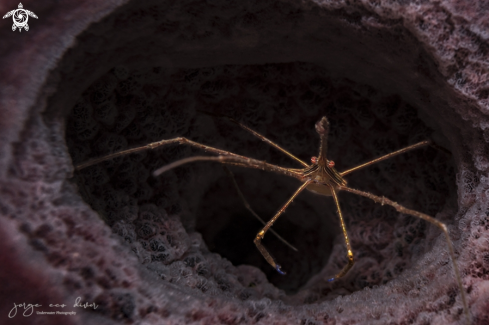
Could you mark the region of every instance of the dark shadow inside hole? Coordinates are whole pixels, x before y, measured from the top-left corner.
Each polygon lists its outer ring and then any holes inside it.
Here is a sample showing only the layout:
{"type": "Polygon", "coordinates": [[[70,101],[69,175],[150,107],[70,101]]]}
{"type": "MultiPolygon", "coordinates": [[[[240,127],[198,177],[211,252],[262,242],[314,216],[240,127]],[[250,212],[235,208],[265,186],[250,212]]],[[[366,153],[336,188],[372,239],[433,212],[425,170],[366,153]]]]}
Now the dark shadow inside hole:
{"type": "MultiPolygon", "coordinates": [[[[114,86],[118,74],[112,71],[88,89],[74,108],[68,121],[67,138],[74,163],[115,151],[124,146],[132,147],[163,139],[183,135],[200,142],[284,166],[294,166],[289,159],[236,126],[219,118],[202,117],[195,109],[204,107],[220,114],[233,116],[308,162],[317,152],[318,139],[313,125],[322,115],[327,115],[331,123],[328,158],[335,161],[337,169],[341,171],[389,152],[431,137],[433,133],[418,117],[415,109],[396,95],[384,94],[368,86],[356,84],[348,80],[332,80],[324,69],[315,69],[314,65],[298,62],[272,65],[281,78],[267,76],[262,66],[231,66],[177,71],[159,84],[147,81],[153,91],[158,87],[165,89],[163,97],[156,102],[143,91],[144,85],[133,85],[126,80],[142,83],[141,79],[128,77],[114,86]],[[101,96],[100,91],[109,92],[101,96]]],[[[274,228],[295,245],[305,243],[299,254],[303,259],[294,257],[294,253],[269,234],[264,242],[291,277],[281,277],[267,264],[253,245],[253,239],[260,227],[249,215],[249,221],[240,218],[247,213],[228,180],[218,180],[228,184],[215,186],[204,195],[203,202],[214,202],[209,193],[224,200],[234,197],[233,210],[226,211],[221,203],[202,209],[207,215],[197,217],[197,229],[203,233],[209,246],[225,250],[221,253],[235,264],[245,263],[259,266],[277,286],[292,294],[325,266],[334,274],[345,262],[345,254],[329,257],[333,245],[342,245],[337,218],[332,200],[308,194],[301,195],[274,228]],[[208,219],[220,226],[218,231],[211,234],[198,223],[208,219]],[[229,237],[237,240],[235,244],[226,244],[229,237]],[[329,201],[318,207],[314,202],[329,201]],[[220,214],[226,218],[216,218],[220,214]]],[[[82,179],[79,188],[89,187],[85,199],[111,225],[123,218],[132,221],[131,208],[153,203],[170,214],[179,214],[182,210],[180,198],[185,193],[189,194],[199,178],[208,173],[205,167],[182,168],[157,178],[150,176],[151,171],[171,161],[203,152],[179,146],[173,146],[153,152],[119,158],[79,173],[82,179]]],[[[426,231],[413,232],[420,222],[400,217],[387,208],[379,209],[374,203],[366,203],[356,197],[340,194],[341,204],[359,263],[345,279],[334,285],[353,291],[381,283],[399,274],[401,268],[409,267],[422,245],[426,231]],[[383,232],[378,230],[379,225],[389,230],[384,243],[383,232]]],[[[353,187],[387,196],[411,208],[434,215],[447,205],[456,206],[455,176],[450,158],[427,147],[353,173],[347,179],[353,187]]],[[[240,183],[250,202],[265,220],[270,219],[298,186],[299,182],[292,180],[288,184],[266,180],[262,174],[242,174],[240,183]],[[247,175],[257,180],[257,184],[250,187],[246,184],[247,175]],[[276,198],[260,200],[265,194],[280,193],[276,198]],[[270,188],[260,195],[255,189],[270,188]]],[[[192,223],[182,219],[185,227],[192,230],[192,223]]]]}
{"type": "MultiPolygon", "coordinates": [[[[327,219],[322,222],[316,210],[326,206],[333,208],[332,202],[317,202],[318,196],[303,192],[277,221],[272,229],[300,251],[296,252],[286,245],[269,231],[262,242],[287,274],[282,276],[265,261],[253,242],[256,235],[264,226],[252,216],[238,196],[230,178],[226,175],[218,179],[214,185],[210,187],[204,196],[198,210],[196,230],[201,233],[210,250],[229,260],[235,265],[247,264],[255,266],[264,272],[271,283],[290,294],[296,293],[312,276],[320,271],[331,249],[333,239],[340,230],[331,210],[323,215],[327,219]]],[[[236,175],[237,183],[252,208],[265,222],[272,218],[301,182],[285,179],[262,172],[241,170],[236,175]],[[258,184],[249,188],[245,183],[246,178],[256,179],[258,184]],[[269,182],[279,186],[269,186],[269,182]]]]}

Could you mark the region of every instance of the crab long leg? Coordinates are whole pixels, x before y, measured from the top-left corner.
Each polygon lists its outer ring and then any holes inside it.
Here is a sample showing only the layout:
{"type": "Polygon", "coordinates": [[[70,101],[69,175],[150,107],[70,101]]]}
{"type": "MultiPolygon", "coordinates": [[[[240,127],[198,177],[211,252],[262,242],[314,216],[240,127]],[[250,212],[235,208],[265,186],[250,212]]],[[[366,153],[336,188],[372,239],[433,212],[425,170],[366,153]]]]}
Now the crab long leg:
{"type": "Polygon", "coordinates": [[[408,146],[404,148],[385,155],[372,160],[345,171],[341,172],[340,173],[341,177],[351,173],[355,171],[369,166],[382,161],[393,157],[407,152],[416,149],[432,144],[432,142],[428,140],[426,140],[413,145],[408,146]]]}
{"type": "Polygon", "coordinates": [[[215,157],[205,156],[197,156],[185,158],[181,159],[157,169],[153,173],[154,176],[158,176],[165,172],[175,168],[182,165],[193,162],[202,161],[213,161],[233,165],[237,165],[248,168],[257,169],[274,172],[280,174],[298,179],[302,179],[302,173],[290,169],[267,163],[267,162],[249,158],[248,158],[235,155],[231,156],[219,156],[215,157]]]}
{"type": "MultiPolygon", "coordinates": [[[[216,154],[222,157],[230,157],[229,162],[240,163],[247,166],[251,163],[254,165],[248,168],[256,168],[275,171],[291,171],[293,170],[269,164],[253,159],[249,158],[224,150],[205,145],[188,139],[183,137],[178,137],[173,139],[163,140],[151,143],[147,145],[120,151],[112,154],[89,160],[81,164],[75,165],[75,170],[80,170],[93,165],[118,157],[147,150],[153,150],[163,146],[174,144],[187,145],[198,148],[202,150],[216,154]],[[263,168],[256,166],[263,165],[263,168]]],[[[295,177],[299,174],[295,172],[291,176],[291,172],[286,174],[289,176],[295,177]]],[[[207,157],[210,158],[218,158],[216,157],[207,157]]],[[[217,159],[209,159],[213,161],[217,159]]]]}
{"type": "Polygon", "coordinates": [[[377,203],[390,205],[399,212],[413,216],[424,220],[432,224],[441,229],[448,244],[450,258],[452,262],[456,280],[460,292],[465,315],[467,320],[467,324],[470,324],[470,316],[464,289],[463,287],[459,269],[455,258],[455,254],[452,242],[449,235],[448,230],[445,224],[432,217],[420,212],[406,208],[396,202],[382,196],[382,197],[366,192],[343,186],[338,188],[339,189],[368,198],[377,203]]]}
{"type": "Polygon", "coordinates": [[[199,110],[199,112],[204,113],[204,114],[216,117],[226,118],[239,126],[243,129],[249,132],[266,143],[280,151],[289,157],[305,167],[310,167],[309,165],[288,151],[259,133],[230,117],[219,115],[204,111],[199,110]]]}
{"type": "Polygon", "coordinates": [[[265,226],[261,231],[257,233],[254,242],[260,252],[269,264],[281,274],[283,275],[286,273],[281,270],[281,266],[275,262],[274,258],[271,255],[261,242],[267,232],[281,215],[283,214],[286,209],[299,194],[312,182],[312,180],[308,180],[303,183],[275,215],[272,219],[269,220],[265,226]]]}
{"type": "MultiPolygon", "coordinates": [[[[235,179],[233,174],[229,169],[227,166],[223,166],[225,171],[231,179],[234,186],[243,204],[250,213],[259,221],[264,225],[266,225],[266,222],[253,210],[251,206],[246,199],[240,189],[235,179]]],[[[272,229],[270,229],[271,233],[275,235],[282,242],[293,250],[297,252],[299,250],[292,245],[288,242],[276,232],[272,229]]]]}
{"type": "Polygon", "coordinates": [[[331,192],[333,196],[337,210],[340,221],[341,226],[347,250],[347,256],[348,260],[347,265],[345,265],[343,269],[339,272],[332,278],[328,279],[328,282],[331,282],[342,277],[347,274],[347,273],[353,266],[355,262],[351,246],[346,227],[342,213],[340,208],[339,201],[337,196],[336,191],[332,186],[331,188],[331,192]]]}

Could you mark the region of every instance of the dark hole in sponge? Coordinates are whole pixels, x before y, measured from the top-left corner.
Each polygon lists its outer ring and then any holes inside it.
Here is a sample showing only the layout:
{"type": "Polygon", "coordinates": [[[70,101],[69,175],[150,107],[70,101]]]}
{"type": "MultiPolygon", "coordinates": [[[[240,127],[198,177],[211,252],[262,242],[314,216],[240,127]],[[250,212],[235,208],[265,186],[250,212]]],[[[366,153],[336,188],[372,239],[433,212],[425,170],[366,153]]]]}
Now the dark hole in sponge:
{"type": "MultiPolygon", "coordinates": [[[[196,111],[200,110],[233,117],[276,142],[306,162],[317,153],[318,138],[314,131],[314,123],[326,114],[331,124],[328,158],[333,160],[340,171],[413,143],[431,138],[434,132],[418,118],[416,109],[394,94],[385,94],[373,88],[344,79],[333,79],[326,70],[311,64],[297,62],[259,66],[226,66],[180,70],[170,75],[155,69],[121,72],[122,67],[115,68],[89,87],[77,102],[68,120],[67,139],[74,164],[119,150],[179,136],[272,163],[297,168],[291,160],[226,120],[208,116],[196,111]]],[[[325,268],[332,275],[343,266],[346,260],[343,242],[332,199],[308,193],[301,194],[274,228],[301,251],[295,253],[267,233],[266,245],[288,273],[285,277],[279,276],[263,259],[253,245],[253,239],[260,226],[243,206],[222,168],[212,163],[198,163],[181,167],[156,178],[150,175],[158,167],[186,156],[206,154],[188,147],[170,146],[158,150],[117,158],[77,172],[76,177],[80,191],[85,199],[118,234],[130,244],[143,263],[172,263],[185,257],[185,247],[164,223],[176,217],[188,233],[201,231],[208,246],[235,264],[252,264],[263,270],[271,282],[290,293],[296,292],[313,276],[325,268]],[[155,235],[161,238],[158,245],[152,239],[155,235]]],[[[357,266],[341,281],[324,291],[326,295],[339,288],[351,292],[386,282],[397,275],[423,252],[423,242],[426,231],[422,221],[395,213],[392,209],[349,194],[340,193],[341,204],[357,259],[357,266]]],[[[449,155],[431,148],[424,148],[354,173],[346,179],[352,187],[387,196],[411,208],[433,215],[442,209],[456,209],[454,172],[449,155]]],[[[298,186],[300,182],[262,172],[233,168],[238,184],[254,209],[266,220],[270,219],[298,186]]]]}

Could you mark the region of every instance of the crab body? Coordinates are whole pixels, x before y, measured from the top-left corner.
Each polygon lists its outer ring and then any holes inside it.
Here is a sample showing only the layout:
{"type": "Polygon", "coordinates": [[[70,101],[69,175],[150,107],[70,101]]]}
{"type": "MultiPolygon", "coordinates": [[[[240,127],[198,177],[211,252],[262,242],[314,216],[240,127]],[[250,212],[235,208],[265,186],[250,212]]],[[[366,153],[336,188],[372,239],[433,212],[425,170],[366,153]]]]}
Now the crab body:
{"type": "Polygon", "coordinates": [[[304,171],[304,179],[313,179],[313,182],[308,185],[306,189],[314,193],[326,196],[332,196],[331,187],[335,188],[339,186],[346,186],[347,182],[334,167],[329,167],[332,165],[329,163],[325,165],[321,165],[315,164],[310,168],[304,171]]]}

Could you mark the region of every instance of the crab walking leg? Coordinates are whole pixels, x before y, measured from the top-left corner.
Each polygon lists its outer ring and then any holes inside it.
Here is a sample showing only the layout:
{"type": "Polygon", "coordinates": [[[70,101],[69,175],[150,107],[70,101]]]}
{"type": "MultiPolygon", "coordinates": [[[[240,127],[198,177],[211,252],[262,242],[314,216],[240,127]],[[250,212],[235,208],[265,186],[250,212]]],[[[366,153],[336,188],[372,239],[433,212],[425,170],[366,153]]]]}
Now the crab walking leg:
{"type": "Polygon", "coordinates": [[[393,152],[377,158],[370,161],[357,166],[348,170],[339,173],[342,177],[355,171],[369,166],[382,161],[393,157],[407,152],[416,149],[429,145],[432,145],[432,141],[426,140],[418,143],[393,152]]]}
{"type": "Polygon", "coordinates": [[[271,146],[275,148],[291,158],[299,163],[305,167],[310,167],[309,165],[297,157],[274,142],[270,140],[264,136],[255,131],[239,122],[238,121],[228,117],[229,120],[234,123],[238,125],[245,130],[251,133],[255,136],[257,137],[271,146]]]}
{"type": "Polygon", "coordinates": [[[347,252],[348,263],[343,268],[343,269],[332,278],[328,279],[328,282],[331,282],[342,277],[347,274],[347,272],[351,269],[355,262],[351,246],[343,216],[340,207],[338,198],[335,189],[331,186],[331,192],[333,196],[337,210],[340,221],[343,234],[344,235],[347,252]]]}
{"type": "Polygon", "coordinates": [[[236,124],[242,128],[243,129],[249,132],[255,136],[283,153],[299,163],[305,167],[310,167],[309,165],[288,151],[284,149],[280,146],[259,133],[248,127],[236,120],[230,117],[216,114],[209,112],[201,110],[197,110],[200,112],[207,115],[216,117],[225,118],[236,124]]]}
{"type": "Polygon", "coordinates": [[[374,195],[370,193],[343,186],[344,187],[339,187],[339,189],[368,198],[382,205],[386,204],[391,206],[395,208],[398,212],[410,215],[415,217],[420,218],[433,224],[442,230],[445,236],[446,240],[448,244],[449,252],[451,258],[456,279],[460,291],[465,314],[466,316],[467,324],[470,324],[470,317],[467,303],[464,288],[463,288],[460,274],[458,266],[455,259],[455,255],[453,245],[448,233],[448,230],[445,224],[432,217],[417,211],[406,208],[399,204],[387,198],[374,195]]]}
{"type": "Polygon", "coordinates": [[[299,194],[313,181],[311,180],[306,180],[284,205],[275,215],[271,220],[269,220],[262,230],[255,236],[254,242],[260,252],[269,264],[274,268],[281,274],[283,275],[286,273],[281,270],[281,266],[275,262],[274,258],[270,254],[266,248],[260,243],[269,229],[275,223],[279,216],[283,214],[286,209],[299,194]]]}
{"type": "Polygon", "coordinates": [[[81,164],[75,166],[75,170],[80,170],[85,168],[99,163],[105,161],[122,156],[143,151],[148,150],[153,150],[160,147],[173,144],[188,145],[204,150],[204,151],[214,153],[223,156],[227,156],[238,157],[244,160],[249,159],[243,156],[232,153],[231,152],[219,149],[195,142],[186,138],[182,137],[178,137],[173,139],[163,140],[151,143],[147,145],[142,146],[121,151],[101,157],[89,160],[81,164]]]}
{"type": "Polygon", "coordinates": [[[153,172],[153,176],[158,176],[167,171],[188,163],[200,161],[214,161],[226,164],[235,165],[239,165],[243,167],[273,172],[298,179],[302,179],[302,174],[290,169],[270,164],[264,161],[260,161],[255,159],[243,157],[235,155],[236,156],[219,156],[215,157],[205,156],[197,156],[185,158],[174,162],[164,166],[160,168],[153,172]]]}
{"type": "MultiPolygon", "coordinates": [[[[266,225],[265,221],[253,210],[251,206],[247,201],[240,189],[235,179],[233,174],[229,169],[227,166],[223,166],[225,171],[231,179],[234,186],[243,204],[246,208],[248,210],[249,210],[252,215],[264,225],[266,225]]],[[[299,250],[292,245],[283,238],[276,232],[272,229],[270,229],[271,233],[275,235],[278,239],[293,250],[297,252],[299,250]]]]}

